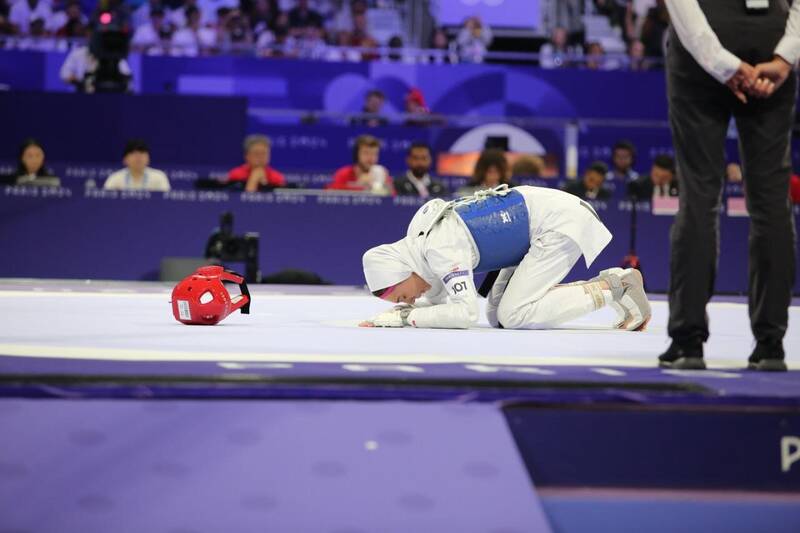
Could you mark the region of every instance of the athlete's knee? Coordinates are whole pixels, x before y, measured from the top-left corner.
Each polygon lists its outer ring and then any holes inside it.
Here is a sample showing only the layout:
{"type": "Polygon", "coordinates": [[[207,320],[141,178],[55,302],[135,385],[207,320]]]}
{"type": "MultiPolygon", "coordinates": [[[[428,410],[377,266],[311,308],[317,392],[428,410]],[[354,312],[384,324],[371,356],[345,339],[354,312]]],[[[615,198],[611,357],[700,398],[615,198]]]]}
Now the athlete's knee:
{"type": "Polygon", "coordinates": [[[515,307],[509,304],[508,299],[501,299],[495,311],[497,321],[503,328],[512,329],[516,322],[515,311],[515,307]]]}

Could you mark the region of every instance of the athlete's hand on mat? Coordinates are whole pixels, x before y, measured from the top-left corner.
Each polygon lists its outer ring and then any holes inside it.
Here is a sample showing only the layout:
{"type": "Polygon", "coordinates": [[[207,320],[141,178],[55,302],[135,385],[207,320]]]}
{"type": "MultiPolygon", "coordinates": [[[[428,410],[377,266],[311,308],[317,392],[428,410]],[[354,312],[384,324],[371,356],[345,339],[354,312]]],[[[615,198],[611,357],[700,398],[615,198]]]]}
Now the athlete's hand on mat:
{"type": "Polygon", "coordinates": [[[778,90],[786,80],[792,71],[792,66],[780,56],[775,56],[771,61],[762,63],[755,66],[755,71],[757,80],[752,86],[749,91],[752,96],[760,98],[768,98],[778,90]]]}
{"type": "Polygon", "coordinates": [[[742,61],[734,75],[725,83],[728,87],[739,100],[743,103],[747,104],[747,94],[757,79],[755,68],[751,65],[743,61],[742,61]]]}
{"type": "Polygon", "coordinates": [[[358,325],[361,327],[404,327],[405,325],[402,313],[402,309],[392,309],[392,310],[382,313],[367,321],[362,322],[358,325]]]}

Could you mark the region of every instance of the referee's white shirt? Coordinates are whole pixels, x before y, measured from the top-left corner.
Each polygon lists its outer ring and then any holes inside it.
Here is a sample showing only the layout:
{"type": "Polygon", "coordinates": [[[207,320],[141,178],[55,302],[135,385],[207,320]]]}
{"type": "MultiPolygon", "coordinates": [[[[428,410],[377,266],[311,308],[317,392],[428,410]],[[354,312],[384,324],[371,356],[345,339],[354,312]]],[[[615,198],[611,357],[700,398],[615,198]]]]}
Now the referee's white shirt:
{"type": "MultiPolygon", "coordinates": [[[[721,83],[727,82],[738,70],[741,59],[723,47],[696,0],[666,0],[671,22],[675,29],[681,43],[702,68],[721,83]]],[[[796,66],[800,57],[800,0],[792,0],[791,10],[787,21],[784,35],[774,50],[774,54],[784,59],[792,66],[796,66]]]]}

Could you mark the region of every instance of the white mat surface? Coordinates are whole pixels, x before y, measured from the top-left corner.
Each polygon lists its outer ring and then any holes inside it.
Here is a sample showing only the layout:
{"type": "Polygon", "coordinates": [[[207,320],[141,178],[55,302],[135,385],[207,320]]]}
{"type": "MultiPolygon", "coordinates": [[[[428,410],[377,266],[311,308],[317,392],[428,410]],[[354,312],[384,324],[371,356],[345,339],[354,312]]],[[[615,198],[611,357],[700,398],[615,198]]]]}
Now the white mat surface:
{"type": "MultiPolygon", "coordinates": [[[[657,355],[667,347],[667,302],[653,301],[654,317],[646,333],[621,332],[609,328],[614,313],[607,308],[554,331],[516,331],[491,329],[483,318],[479,327],[469,330],[434,330],[358,328],[358,322],[386,308],[386,304],[358,289],[254,287],[251,315],[234,314],[217,327],[185,326],[177,323],[171,315],[169,287],[154,283],[59,283],[30,281],[0,283],[0,304],[4,314],[0,326],[0,355],[158,361],[322,362],[376,364],[455,363],[510,365],[570,365],[654,367],[657,355]]],[[[709,366],[717,368],[742,368],[753,345],[745,303],[713,303],[709,306],[712,336],[705,349],[709,366]]],[[[800,307],[792,307],[785,347],[790,368],[800,369],[800,307]]]]}

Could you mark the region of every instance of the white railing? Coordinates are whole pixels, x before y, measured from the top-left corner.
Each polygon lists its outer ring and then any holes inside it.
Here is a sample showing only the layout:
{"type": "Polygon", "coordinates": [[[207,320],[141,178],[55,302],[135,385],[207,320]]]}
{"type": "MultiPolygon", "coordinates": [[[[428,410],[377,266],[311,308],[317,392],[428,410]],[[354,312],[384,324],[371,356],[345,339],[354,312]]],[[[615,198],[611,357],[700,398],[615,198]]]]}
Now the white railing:
{"type": "MultiPolygon", "coordinates": [[[[194,56],[245,55],[268,58],[276,57],[321,60],[336,62],[384,61],[412,64],[433,64],[448,63],[453,64],[463,62],[455,48],[445,50],[437,49],[374,47],[343,47],[324,44],[317,47],[309,47],[274,44],[260,47],[253,44],[239,43],[219,44],[209,47],[175,45],[167,41],[142,49],[132,48],[131,52],[154,55],[194,56]]],[[[641,58],[634,61],[624,53],[608,53],[598,57],[581,54],[562,54],[558,56],[563,66],[577,68],[592,68],[598,70],[639,70],[635,64],[645,64],[649,68],[663,68],[663,58],[641,58]]],[[[77,46],[85,45],[87,40],[46,37],[37,38],[26,36],[0,36],[0,50],[23,50],[45,52],[67,52],[77,46]]],[[[532,52],[507,52],[489,51],[483,57],[485,63],[512,63],[538,65],[541,59],[551,59],[551,56],[532,52]]]]}

